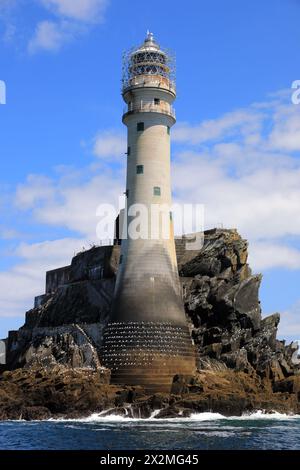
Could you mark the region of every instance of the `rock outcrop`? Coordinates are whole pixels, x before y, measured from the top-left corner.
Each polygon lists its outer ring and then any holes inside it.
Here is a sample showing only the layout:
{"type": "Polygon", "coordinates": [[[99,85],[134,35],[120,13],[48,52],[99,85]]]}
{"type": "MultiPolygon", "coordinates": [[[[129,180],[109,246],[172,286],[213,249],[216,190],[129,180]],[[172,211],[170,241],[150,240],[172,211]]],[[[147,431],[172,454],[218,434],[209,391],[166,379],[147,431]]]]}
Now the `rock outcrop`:
{"type": "Polygon", "coordinates": [[[247,262],[248,245],[235,230],[216,229],[204,232],[204,246],[198,251],[186,249],[186,241],[182,239],[176,241],[178,265],[182,283],[185,308],[192,337],[196,346],[198,371],[195,377],[175,376],[171,395],[147,396],[141,387],[115,387],[109,384],[109,371],[101,366],[102,331],[108,322],[120,252],[120,247],[94,247],[75,256],[70,265],[47,273],[45,294],[36,298],[34,308],[27,313],[24,326],[16,332],[10,332],[7,342],[7,364],[1,368],[11,370],[0,375],[0,419],[15,418],[21,415],[25,420],[60,415],[77,416],[109,409],[116,413],[147,417],[155,410],[160,409],[159,417],[180,415],[187,416],[191,413],[211,410],[227,414],[236,414],[257,409],[299,412],[300,395],[298,346],[295,342],[289,345],[277,339],[277,330],[280,319],[278,312],[263,319],[259,299],[261,275],[253,274],[247,262]]]}
{"type": "Polygon", "coordinates": [[[16,420],[20,419],[31,420],[65,416],[76,417],[89,414],[91,410],[101,409],[111,406],[110,395],[114,394],[114,390],[109,384],[109,372],[105,370],[96,371],[85,369],[74,369],[56,366],[50,369],[35,367],[28,369],[21,369],[11,372],[4,372],[0,379],[0,420],[12,419],[16,420]]]}
{"type": "Polygon", "coordinates": [[[205,233],[204,245],[201,251],[192,259],[181,267],[180,274],[182,278],[185,305],[186,311],[192,322],[192,333],[194,340],[198,347],[199,357],[198,367],[203,368],[203,361],[204,357],[213,358],[222,362],[230,368],[239,371],[250,373],[254,371],[261,377],[270,380],[274,383],[299,372],[299,360],[296,353],[299,347],[296,343],[286,346],[284,341],[280,341],[276,339],[280,315],[276,313],[263,319],[259,299],[259,290],[262,275],[253,275],[247,263],[247,243],[235,230],[213,230],[205,233]]]}
{"type": "Polygon", "coordinates": [[[300,409],[298,400],[299,384],[297,380],[282,383],[281,389],[274,394],[270,385],[261,381],[259,377],[231,370],[225,367],[223,371],[203,370],[192,378],[175,377],[172,394],[164,394],[146,395],[142,387],[120,387],[109,384],[109,372],[83,369],[68,369],[56,366],[50,369],[35,367],[6,372],[0,378],[0,420],[15,419],[34,420],[54,418],[80,418],[98,412],[103,416],[112,414],[126,417],[147,418],[154,416],[158,418],[187,417],[195,413],[214,411],[227,416],[249,413],[262,409],[269,413],[275,410],[284,413],[299,413],[300,409]]]}

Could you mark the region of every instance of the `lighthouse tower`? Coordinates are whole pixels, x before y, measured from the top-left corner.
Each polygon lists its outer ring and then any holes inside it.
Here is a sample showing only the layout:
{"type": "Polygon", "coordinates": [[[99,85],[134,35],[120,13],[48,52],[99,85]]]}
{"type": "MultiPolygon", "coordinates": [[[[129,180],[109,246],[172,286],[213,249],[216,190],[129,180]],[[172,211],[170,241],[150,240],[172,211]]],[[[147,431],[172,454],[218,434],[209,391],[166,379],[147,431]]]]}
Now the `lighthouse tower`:
{"type": "Polygon", "coordinates": [[[176,123],[173,105],[176,95],[172,57],[157,44],[152,33],[148,33],[144,42],[141,46],[130,51],[125,57],[123,71],[123,86],[122,93],[126,106],[123,116],[123,123],[127,126],[128,134],[126,200],[127,204],[126,211],[128,215],[125,225],[128,230],[126,239],[122,240],[120,261],[110,322],[105,330],[102,355],[104,365],[112,370],[111,383],[134,385],[142,385],[150,391],[170,391],[174,374],[191,375],[195,369],[195,359],[194,350],[186,321],[178,272],[175,248],[171,207],[170,154],[170,140],[171,128],[176,123]],[[139,236],[130,234],[130,225],[137,216],[141,219],[139,236]]]}

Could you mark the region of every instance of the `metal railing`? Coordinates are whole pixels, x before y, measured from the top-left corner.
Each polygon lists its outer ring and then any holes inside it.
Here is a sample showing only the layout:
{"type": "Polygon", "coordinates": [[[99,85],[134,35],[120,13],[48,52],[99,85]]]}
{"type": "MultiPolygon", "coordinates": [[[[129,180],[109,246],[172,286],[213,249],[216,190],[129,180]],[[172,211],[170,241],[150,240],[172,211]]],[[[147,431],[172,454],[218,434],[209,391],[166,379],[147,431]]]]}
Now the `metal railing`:
{"type": "Polygon", "coordinates": [[[174,117],[172,118],[176,119],[176,113],[174,108],[170,105],[169,106],[160,104],[155,104],[150,102],[146,103],[140,102],[141,103],[130,104],[123,109],[123,114],[139,112],[155,112],[168,115],[174,117]]]}
{"type": "Polygon", "coordinates": [[[141,75],[129,79],[129,80],[123,82],[122,90],[123,94],[128,89],[132,87],[155,87],[167,90],[175,94],[176,92],[176,85],[174,81],[162,77],[158,77],[150,75],[141,75]]]}

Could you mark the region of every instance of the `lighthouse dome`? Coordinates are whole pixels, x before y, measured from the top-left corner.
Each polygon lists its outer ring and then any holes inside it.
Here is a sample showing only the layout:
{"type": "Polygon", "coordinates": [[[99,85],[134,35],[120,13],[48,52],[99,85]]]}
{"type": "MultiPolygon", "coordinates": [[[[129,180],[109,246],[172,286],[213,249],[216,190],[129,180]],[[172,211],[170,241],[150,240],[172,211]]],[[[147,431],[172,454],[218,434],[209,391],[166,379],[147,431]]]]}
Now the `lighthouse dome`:
{"type": "Polygon", "coordinates": [[[144,42],[139,46],[126,53],[124,58],[123,75],[123,88],[127,88],[133,82],[135,78],[149,76],[153,76],[162,77],[170,82],[174,82],[175,69],[172,55],[166,51],[162,49],[155,39],[153,33],[148,31],[144,42]]]}

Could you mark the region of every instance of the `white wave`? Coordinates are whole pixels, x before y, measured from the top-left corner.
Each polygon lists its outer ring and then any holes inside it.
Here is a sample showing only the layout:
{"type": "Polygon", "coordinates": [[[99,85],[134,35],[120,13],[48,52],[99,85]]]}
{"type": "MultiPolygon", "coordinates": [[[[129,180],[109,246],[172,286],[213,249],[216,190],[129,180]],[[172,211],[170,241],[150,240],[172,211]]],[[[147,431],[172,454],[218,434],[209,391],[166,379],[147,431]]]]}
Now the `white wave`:
{"type": "Polygon", "coordinates": [[[222,419],[223,420],[236,420],[240,421],[251,420],[281,420],[300,419],[300,415],[283,414],[275,411],[271,412],[267,412],[263,410],[259,410],[252,413],[246,413],[241,416],[226,416],[216,413],[206,413],[192,414],[190,418],[196,421],[213,421],[222,419]]]}
{"type": "Polygon", "coordinates": [[[160,412],[161,410],[158,409],[158,410],[153,411],[150,417],[150,419],[152,419],[156,417],[160,412]]]}
{"type": "Polygon", "coordinates": [[[92,422],[99,422],[104,421],[108,422],[125,421],[143,421],[150,422],[148,421],[161,422],[199,422],[208,421],[231,420],[259,420],[257,419],[266,420],[283,420],[300,419],[300,415],[294,415],[275,412],[267,412],[263,410],[260,410],[253,413],[245,414],[241,416],[225,416],[219,413],[210,412],[196,413],[191,414],[190,417],[165,418],[161,419],[156,418],[160,410],[156,410],[148,419],[138,418],[133,418],[125,416],[125,417],[113,414],[111,415],[101,416],[101,414],[93,414],[89,417],[79,421],[92,422]]]}
{"type": "Polygon", "coordinates": [[[251,420],[255,420],[259,419],[266,420],[289,420],[300,419],[300,415],[296,415],[280,413],[275,411],[269,412],[267,412],[263,410],[259,410],[253,413],[245,414],[237,418],[233,417],[228,417],[227,419],[251,420]]]}
{"type": "Polygon", "coordinates": [[[203,412],[201,413],[194,413],[188,418],[184,418],[186,419],[196,421],[213,421],[222,419],[226,419],[227,418],[223,415],[218,413],[210,412],[203,412]]]}
{"type": "Polygon", "coordinates": [[[126,421],[137,421],[140,419],[131,418],[113,414],[109,415],[101,416],[101,413],[93,413],[93,414],[87,417],[81,418],[50,418],[47,422],[61,423],[65,422],[69,423],[73,422],[84,423],[107,422],[126,421]]]}
{"type": "Polygon", "coordinates": [[[125,423],[136,422],[153,422],[158,424],[169,423],[182,423],[211,422],[223,420],[226,421],[271,420],[283,420],[281,421],[300,419],[300,415],[294,415],[275,412],[267,412],[263,410],[259,410],[253,413],[248,413],[241,416],[226,416],[219,413],[209,412],[193,413],[188,417],[164,418],[160,419],[155,417],[159,414],[160,410],[155,410],[149,418],[136,418],[114,414],[107,414],[110,410],[106,410],[100,413],[94,413],[88,417],[73,419],[64,418],[54,419],[52,418],[47,421],[56,422],[67,422],[92,423],[112,423],[121,422],[125,423]]]}

